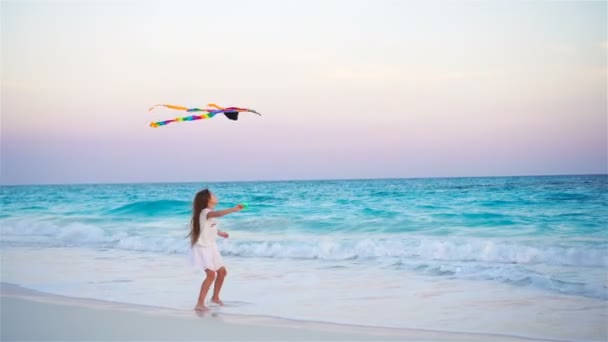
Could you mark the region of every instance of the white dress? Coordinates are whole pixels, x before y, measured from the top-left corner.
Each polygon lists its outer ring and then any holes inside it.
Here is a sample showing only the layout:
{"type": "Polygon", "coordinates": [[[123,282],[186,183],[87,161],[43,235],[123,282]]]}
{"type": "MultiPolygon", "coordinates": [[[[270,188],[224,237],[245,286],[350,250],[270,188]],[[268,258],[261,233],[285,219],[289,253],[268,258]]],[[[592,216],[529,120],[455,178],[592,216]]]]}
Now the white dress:
{"type": "Polygon", "coordinates": [[[212,211],[206,207],[201,213],[199,219],[201,229],[198,240],[192,247],[191,260],[194,267],[201,270],[207,270],[216,271],[225,266],[216,243],[217,235],[218,231],[217,224],[214,218],[207,219],[207,214],[212,211]]]}

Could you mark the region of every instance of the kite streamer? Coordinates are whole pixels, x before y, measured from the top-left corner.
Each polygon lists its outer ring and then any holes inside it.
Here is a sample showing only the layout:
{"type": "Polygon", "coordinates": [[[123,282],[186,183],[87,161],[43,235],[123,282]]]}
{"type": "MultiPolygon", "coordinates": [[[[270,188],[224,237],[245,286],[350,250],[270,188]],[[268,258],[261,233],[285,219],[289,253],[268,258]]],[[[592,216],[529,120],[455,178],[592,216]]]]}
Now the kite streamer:
{"type": "Polygon", "coordinates": [[[148,109],[150,111],[158,107],[162,107],[189,112],[205,112],[204,114],[179,117],[172,119],[150,123],[150,127],[154,128],[167,125],[174,122],[193,121],[212,118],[216,115],[220,114],[224,114],[228,119],[236,121],[240,113],[247,112],[253,113],[261,116],[261,114],[251,109],[235,107],[229,107],[225,108],[214,104],[208,104],[208,108],[189,108],[180,106],[165,104],[158,104],[148,109]]]}

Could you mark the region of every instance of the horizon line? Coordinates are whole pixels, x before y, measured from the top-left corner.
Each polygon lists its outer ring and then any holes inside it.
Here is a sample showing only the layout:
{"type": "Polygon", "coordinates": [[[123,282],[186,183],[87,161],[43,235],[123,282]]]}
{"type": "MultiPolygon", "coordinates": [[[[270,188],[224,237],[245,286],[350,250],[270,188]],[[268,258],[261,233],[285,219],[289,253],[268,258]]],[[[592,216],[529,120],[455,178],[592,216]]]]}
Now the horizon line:
{"type": "Polygon", "coordinates": [[[608,172],[603,173],[549,174],[520,174],[510,175],[478,176],[427,176],[399,177],[380,177],[358,178],[312,178],[290,179],[258,179],[244,180],[200,181],[195,180],[185,181],[166,181],[130,182],[126,181],[122,182],[109,182],[105,183],[101,182],[59,183],[27,183],[5,184],[0,184],[0,187],[40,186],[62,186],[97,185],[135,185],[158,184],[181,184],[204,183],[213,184],[236,183],[251,183],[294,182],[349,181],[363,181],[386,180],[410,180],[433,179],[454,179],[477,178],[509,178],[532,177],[546,177],[601,176],[608,176],[608,172]]]}

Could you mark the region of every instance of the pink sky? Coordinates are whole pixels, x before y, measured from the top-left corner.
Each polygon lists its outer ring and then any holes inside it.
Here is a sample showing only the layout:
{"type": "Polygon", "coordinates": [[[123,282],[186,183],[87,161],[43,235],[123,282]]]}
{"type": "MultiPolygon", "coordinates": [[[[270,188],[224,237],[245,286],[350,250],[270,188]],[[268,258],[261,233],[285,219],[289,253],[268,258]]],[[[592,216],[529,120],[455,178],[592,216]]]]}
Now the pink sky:
{"type": "Polygon", "coordinates": [[[2,1],[2,60],[1,183],[8,184],[106,182],[192,181],[518,175],[535,174],[607,173],[607,2],[465,2],[333,1],[118,2],[2,1]],[[222,117],[152,129],[147,123],[177,116],[183,113],[160,109],[149,113],[146,108],[159,102],[198,107],[208,103],[255,108],[264,116],[244,116],[236,123],[222,117]]]}

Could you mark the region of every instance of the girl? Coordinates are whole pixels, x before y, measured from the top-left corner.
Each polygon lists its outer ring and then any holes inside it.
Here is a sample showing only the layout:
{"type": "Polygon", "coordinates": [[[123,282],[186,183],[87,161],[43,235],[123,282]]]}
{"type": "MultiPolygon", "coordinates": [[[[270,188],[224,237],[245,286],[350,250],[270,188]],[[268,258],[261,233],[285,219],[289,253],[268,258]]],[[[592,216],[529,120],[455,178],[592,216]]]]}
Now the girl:
{"type": "Polygon", "coordinates": [[[197,304],[196,303],[195,310],[200,311],[205,311],[209,309],[205,306],[205,298],[211,285],[215,281],[213,295],[211,301],[219,305],[223,305],[219,295],[225,277],[227,273],[226,269],[216,243],[216,236],[220,236],[224,238],[228,238],[228,234],[218,229],[215,218],[219,217],[242,210],[244,206],[240,204],[233,208],[219,211],[212,211],[218,202],[216,197],[208,189],[204,189],[196,194],[193,204],[193,214],[191,224],[191,233],[188,235],[191,239],[192,256],[194,265],[203,269],[206,273],[206,277],[201,286],[197,304]]]}

